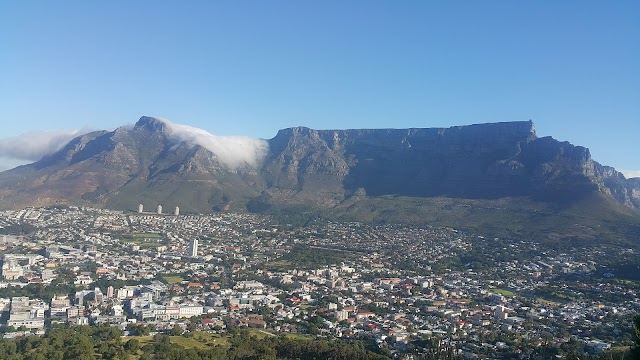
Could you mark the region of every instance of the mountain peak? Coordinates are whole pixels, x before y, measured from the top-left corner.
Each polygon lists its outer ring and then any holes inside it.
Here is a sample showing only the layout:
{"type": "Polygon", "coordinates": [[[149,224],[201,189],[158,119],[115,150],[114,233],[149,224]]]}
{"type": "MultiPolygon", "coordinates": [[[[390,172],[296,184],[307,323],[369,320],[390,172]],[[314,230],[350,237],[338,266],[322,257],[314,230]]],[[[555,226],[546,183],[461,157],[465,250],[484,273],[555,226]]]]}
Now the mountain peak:
{"type": "Polygon", "coordinates": [[[141,129],[145,129],[153,131],[164,131],[167,126],[166,121],[158,118],[147,116],[142,116],[136,123],[133,130],[141,129]]]}

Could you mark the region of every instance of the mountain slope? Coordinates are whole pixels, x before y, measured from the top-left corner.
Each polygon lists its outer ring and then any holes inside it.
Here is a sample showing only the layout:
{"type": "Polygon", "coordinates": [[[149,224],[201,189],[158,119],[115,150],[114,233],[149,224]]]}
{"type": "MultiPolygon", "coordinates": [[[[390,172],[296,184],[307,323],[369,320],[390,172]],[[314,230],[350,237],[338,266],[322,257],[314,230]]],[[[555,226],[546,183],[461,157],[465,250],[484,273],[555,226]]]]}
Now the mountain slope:
{"type": "Polygon", "coordinates": [[[133,129],[119,128],[112,132],[95,132],[75,139],[59,151],[35,163],[0,173],[0,207],[11,208],[30,206],[40,206],[60,203],[81,204],[91,204],[122,209],[134,209],[140,202],[153,209],[158,204],[182,206],[192,211],[210,212],[213,207],[226,205],[221,192],[227,187],[232,194],[239,192],[257,196],[254,189],[243,185],[247,176],[247,184],[251,183],[251,173],[231,172],[217,161],[216,156],[202,147],[173,142],[168,136],[166,126],[162,121],[144,116],[136,124],[133,129]]]}

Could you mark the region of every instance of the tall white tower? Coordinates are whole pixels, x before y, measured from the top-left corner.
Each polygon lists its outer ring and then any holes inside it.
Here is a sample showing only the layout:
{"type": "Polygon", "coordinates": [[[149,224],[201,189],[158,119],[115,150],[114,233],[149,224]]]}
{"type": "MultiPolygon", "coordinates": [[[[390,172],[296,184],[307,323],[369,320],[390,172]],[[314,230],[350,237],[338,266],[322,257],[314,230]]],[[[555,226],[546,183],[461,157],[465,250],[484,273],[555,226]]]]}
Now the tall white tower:
{"type": "Polygon", "coordinates": [[[179,216],[180,212],[179,206],[178,208],[176,205],[174,213],[175,216],[179,216]]]}
{"type": "Polygon", "coordinates": [[[157,208],[157,214],[162,214],[162,205],[158,205],[157,208]]]}
{"type": "Polygon", "coordinates": [[[189,250],[189,256],[193,257],[197,257],[198,249],[198,240],[196,239],[194,239],[190,241],[188,252],[189,250]]]}
{"type": "Polygon", "coordinates": [[[138,213],[142,213],[144,209],[143,204],[139,204],[138,207],[138,213]]]}

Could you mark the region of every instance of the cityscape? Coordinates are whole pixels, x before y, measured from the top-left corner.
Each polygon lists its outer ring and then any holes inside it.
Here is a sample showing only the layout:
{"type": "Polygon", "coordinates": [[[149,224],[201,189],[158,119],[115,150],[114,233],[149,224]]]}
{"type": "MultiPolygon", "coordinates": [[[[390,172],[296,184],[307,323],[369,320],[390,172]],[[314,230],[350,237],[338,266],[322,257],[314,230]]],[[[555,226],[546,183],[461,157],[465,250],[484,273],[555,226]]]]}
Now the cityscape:
{"type": "Polygon", "coordinates": [[[0,297],[5,340],[32,334],[42,335],[54,324],[101,326],[106,324],[122,331],[123,339],[141,339],[161,333],[182,337],[189,333],[208,334],[211,347],[237,328],[247,328],[260,337],[288,336],[366,341],[385,356],[412,358],[426,354],[425,340],[436,339],[455,354],[469,358],[530,358],[569,354],[602,355],[616,349],[628,349],[633,343],[632,318],[640,312],[639,282],[618,278],[599,259],[637,255],[631,248],[596,247],[579,251],[553,250],[533,241],[505,241],[450,228],[317,220],[303,226],[280,223],[265,215],[233,213],[199,214],[162,213],[161,205],[150,214],[141,205],[135,213],[85,207],[59,206],[0,212],[0,233],[24,231],[30,235],[1,235],[0,244],[2,254],[2,277],[0,297]],[[493,265],[484,267],[482,259],[493,265]]]}

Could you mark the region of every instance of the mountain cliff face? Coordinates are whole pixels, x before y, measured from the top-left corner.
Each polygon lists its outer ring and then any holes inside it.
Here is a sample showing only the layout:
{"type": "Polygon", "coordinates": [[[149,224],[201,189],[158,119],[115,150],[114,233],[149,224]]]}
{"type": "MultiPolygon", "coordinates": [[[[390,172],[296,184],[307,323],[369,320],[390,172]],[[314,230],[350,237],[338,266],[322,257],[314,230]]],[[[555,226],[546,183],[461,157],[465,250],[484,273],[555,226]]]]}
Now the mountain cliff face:
{"type": "Polygon", "coordinates": [[[205,147],[176,141],[169,136],[166,124],[154,118],[142,117],[134,127],[92,133],[76,138],[61,150],[35,163],[0,173],[0,208],[10,208],[60,203],[91,204],[123,209],[135,209],[140,202],[151,208],[158,204],[181,206],[184,210],[202,212],[227,209],[244,210],[247,203],[256,199],[278,205],[301,204],[321,208],[331,208],[360,199],[390,195],[417,198],[499,199],[509,197],[525,197],[537,201],[570,203],[595,193],[610,197],[630,209],[640,209],[640,180],[626,179],[615,169],[601,165],[591,159],[588,149],[549,138],[537,138],[532,122],[495,123],[437,129],[314,130],[300,127],[281,130],[269,143],[269,148],[260,165],[229,168],[205,147]]]}
{"type": "Polygon", "coordinates": [[[414,197],[439,197],[494,199],[505,197],[525,196],[544,201],[571,201],[597,191],[614,196],[620,202],[631,208],[640,208],[637,185],[612,168],[605,167],[592,160],[588,149],[555,140],[549,137],[537,138],[533,122],[519,122],[484,124],[440,129],[316,130],[297,128],[281,130],[270,142],[270,153],[262,170],[271,195],[284,197],[285,201],[306,202],[310,199],[321,199],[325,205],[335,205],[354,194],[374,196],[395,195],[414,197]]]}

